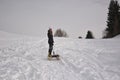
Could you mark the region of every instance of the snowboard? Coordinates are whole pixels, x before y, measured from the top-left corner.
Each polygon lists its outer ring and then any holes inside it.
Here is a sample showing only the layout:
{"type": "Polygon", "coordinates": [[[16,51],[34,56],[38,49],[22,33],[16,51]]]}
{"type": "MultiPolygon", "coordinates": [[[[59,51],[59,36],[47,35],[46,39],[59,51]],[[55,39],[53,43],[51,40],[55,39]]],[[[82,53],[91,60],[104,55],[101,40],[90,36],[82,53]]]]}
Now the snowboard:
{"type": "Polygon", "coordinates": [[[55,59],[60,60],[59,56],[60,57],[58,54],[53,54],[55,55],[50,55],[52,56],[48,57],[48,61],[49,60],[55,59]]]}

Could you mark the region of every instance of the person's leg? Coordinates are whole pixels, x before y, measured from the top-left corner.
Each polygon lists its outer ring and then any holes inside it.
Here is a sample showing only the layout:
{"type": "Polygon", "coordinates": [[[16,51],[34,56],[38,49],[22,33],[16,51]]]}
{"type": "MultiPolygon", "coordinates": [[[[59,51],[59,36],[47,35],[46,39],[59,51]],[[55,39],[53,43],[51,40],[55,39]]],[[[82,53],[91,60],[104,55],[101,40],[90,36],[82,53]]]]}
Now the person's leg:
{"type": "Polygon", "coordinates": [[[53,49],[53,45],[50,45],[49,51],[51,56],[51,54],[53,49]]]}
{"type": "Polygon", "coordinates": [[[53,49],[53,45],[49,45],[49,52],[48,56],[50,57],[53,49]]]}

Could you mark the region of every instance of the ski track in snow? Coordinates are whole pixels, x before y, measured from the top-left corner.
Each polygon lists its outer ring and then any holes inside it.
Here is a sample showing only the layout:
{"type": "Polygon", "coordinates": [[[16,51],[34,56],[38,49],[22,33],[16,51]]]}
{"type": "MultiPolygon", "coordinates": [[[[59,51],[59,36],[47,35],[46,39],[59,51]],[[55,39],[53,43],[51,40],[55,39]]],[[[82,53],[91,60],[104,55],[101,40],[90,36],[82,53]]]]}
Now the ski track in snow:
{"type": "MultiPolygon", "coordinates": [[[[0,46],[0,80],[120,80],[120,58],[119,60],[120,54],[119,55],[120,49],[119,51],[120,47],[119,39],[113,39],[103,40],[99,39],[93,40],[88,40],[80,39],[82,40],[69,39],[65,39],[55,38],[55,43],[56,41],[54,48],[55,53],[59,54],[60,56],[60,60],[53,59],[52,61],[47,60],[48,46],[47,39],[45,38],[43,39],[29,39],[25,40],[25,39],[12,40],[8,41],[9,45],[4,46],[0,46]]],[[[4,40],[0,40],[2,43],[3,41],[4,40]]]]}

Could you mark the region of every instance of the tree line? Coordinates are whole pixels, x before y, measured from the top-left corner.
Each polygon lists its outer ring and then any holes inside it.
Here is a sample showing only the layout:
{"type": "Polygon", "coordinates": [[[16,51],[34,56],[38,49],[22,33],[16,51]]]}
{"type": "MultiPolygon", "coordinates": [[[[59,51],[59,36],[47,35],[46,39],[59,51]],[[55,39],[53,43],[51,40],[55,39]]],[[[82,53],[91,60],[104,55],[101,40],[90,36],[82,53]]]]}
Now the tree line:
{"type": "MultiPolygon", "coordinates": [[[[108,8],[108,12],[107,21],[106,20],[107,25],[105,26],[107,26],[103,33],[104,33],[103,37],[101,38],[111,38],[115,36],[120,34],[120,6],[117,0],[111,0],[108,8]]],[[[64,30],[58,29],[58,31],[57,29],[54,35],[54,36],[61,37],[68,37],[68,35],[64,30]]],[[[94,39],[93,33],[89,30],[88,31],[86,37],[86,39],[94,39]]],[[[80,35],[78,38],[82,38],[80,35]]]]}
{"type": "MultiPolygon", "coordinates": [[[[57,29],[54,35],[56,37],[68,37],[68,36],[67,32],[61,29],[57,29]]],[[[88,30],[86,37],[86,39],[94,39],[92,32],[88,30]]],[[[81,39],[83,37],[80,36],[77,38],[81,39]]]]}

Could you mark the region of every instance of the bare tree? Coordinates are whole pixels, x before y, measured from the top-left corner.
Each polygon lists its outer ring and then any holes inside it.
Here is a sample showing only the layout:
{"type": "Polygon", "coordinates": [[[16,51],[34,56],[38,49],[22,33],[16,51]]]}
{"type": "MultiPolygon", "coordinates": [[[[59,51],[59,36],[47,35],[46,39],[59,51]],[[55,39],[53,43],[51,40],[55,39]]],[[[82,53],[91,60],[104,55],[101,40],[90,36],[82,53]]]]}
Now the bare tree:
{"type": "Polygon", "coordinates": [[[57,29],[54,35],[56,37],[68,37],[67,33],[63,30],[59,29],[57,29]]]}

